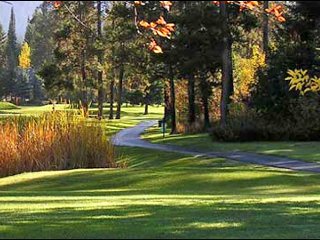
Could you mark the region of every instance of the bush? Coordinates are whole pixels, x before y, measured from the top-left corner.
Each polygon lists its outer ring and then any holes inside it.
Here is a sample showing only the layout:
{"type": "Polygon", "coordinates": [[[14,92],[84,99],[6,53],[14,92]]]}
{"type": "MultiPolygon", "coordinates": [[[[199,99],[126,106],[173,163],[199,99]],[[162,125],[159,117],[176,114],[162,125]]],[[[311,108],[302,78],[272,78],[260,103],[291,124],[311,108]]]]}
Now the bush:
{"type": "Polygon", "coordinates": [[[230,142],[234,142],[257,141],[276,141],[293,140],[288,130],[288,126],[281,126],[273,124],[267,124],[263,121],[259,120],[256,122],[248,122],[238,119],[240,120],[232,120],[228,122],[226,126],[223,127],[219,124],[215,124],[210,131],[210,133],[214,140],[230,142]]]}
{"type": "Polygon", "coordinates": [[[178,122],[177,125],[177,132],[180,133],[194,134],[197,133],[206,132],[206,130],[204,128],[204,122],[201,120],[197,120],[197,121],[190,125],[190,124],[182,122],[178,122]]]}
{"type": "Polygon", "coordinates": [[[210,134],[214,140],[231,142],[244,141],[316,141],[320,140],[320,123],[318,120],[320,116],[320,112],[319,101],[317,97],[314,98],[303,98],[295,100],[291,100],[288,110],[290,114],[285,117],[278,116],[273,118],[273,120],[257,113],[255,110],[245,108],[242,106],[230,106],[230,116],[225,127],[218,122],[215,123],[210,131],[210,134]]]}
{"type": "Polygon", "coordinates": [[[0,176],[6,176],[25,172],[49,170],[55,170],[81,168],[95,168],[116,167],[114,159],[114,149],[102,128],[97,122],[91,122],[90,124],[86,121],[70,113],[61,113],[57,112],[55,113],[45,114],[39,117],[22,117],[8,118],[0,123],[0,153],[0,176]]]}

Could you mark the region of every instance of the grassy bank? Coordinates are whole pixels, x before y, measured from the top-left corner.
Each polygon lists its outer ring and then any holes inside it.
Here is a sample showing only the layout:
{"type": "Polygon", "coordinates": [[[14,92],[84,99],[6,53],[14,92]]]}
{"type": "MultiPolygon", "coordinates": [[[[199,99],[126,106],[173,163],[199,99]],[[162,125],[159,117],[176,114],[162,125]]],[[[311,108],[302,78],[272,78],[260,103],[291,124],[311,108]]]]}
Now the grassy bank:
{"type": "Polygon", "coordinates": [[[214,142],[211,137],[207,134],[200,134],[184,135],[180,134],[176,135],[170,135],[168,130],[165,139],[160,132],[159,128],[154,127],[148,130],[147,130],[143,137],[145,139],[154,143],[168,144],[172,144],[191,148],[195,148],[204,150],[209,151],[241,151],[250,152],[273,155],[279,156],[283,156],[302,160],[312,162],[320,162],[320,142],[250,142],[234,143],[214,142]]]}

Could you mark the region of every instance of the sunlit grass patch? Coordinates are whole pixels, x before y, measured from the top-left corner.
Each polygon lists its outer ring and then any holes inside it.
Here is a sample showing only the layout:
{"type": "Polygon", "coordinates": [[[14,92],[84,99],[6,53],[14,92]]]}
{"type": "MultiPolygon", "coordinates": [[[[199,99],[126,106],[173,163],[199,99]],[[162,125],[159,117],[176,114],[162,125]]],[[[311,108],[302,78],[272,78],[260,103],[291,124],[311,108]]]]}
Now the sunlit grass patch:
{"type": "Polygon", "coordinates": [[[195,222],[197,223],[192,223],[187,226],[188,227],[202,229],[213,229],[226,228],[235,227],[239,227],[243,224],[239,223],[235,223],[221,222],[212,223],[204,222],[195,222]]]}
{"type": "Polygon", "coordinates": [[[0,110],[6,110],[19,109],[19,107],[9,102],[0,102],[0,110]]]}
{"type": "MultiPolygon", "coordinates": [[[[17,108],[4,110],[0,112],[0,118],[1,116],[20,115],[38,115],[47,112],[52,112],[52,105],[46,105],[42,106],[20,106],[17,108]]],[[[55,110],[61,111],[62,110],[71,110],[69,105],[67,104],[56,104],[55,106],[55,110]]]]}
{"type": "Polygon", "coordinates": [[[144,139],[154,143],[163,144],[171,144],[181,146],[188,148],[193,148],[201,150],[214,152],[215,151],[237,151],[250,152],[271,155],[287,157],[312,162],[320,162],[320,142],[255,142],[233,143],[216,142],[211,139],[209,135],[204,133],[200,134],[185,134],[169,135],[169,128],[164,139],[163,136],[159,128],[153,127],[145,132],[143,136],[144,139]]]}
{"type": "Polygon", "coordinates": [[[0,179],[0,225],[5,227],[0,228],[0,236],[8,238],[12,237],[89,238],[166,238],[266,238],[316,237],[320,234],[318,224],[320,213],[319,203],[320,199],[319,176],[314,174],[304,174],[242,164],[231,164],[227,160],[194,158],[174,153],[164,153],[150,150],[146,156],[143,149],[133,148],[121,148],[123,156],[128,162],[129,168],[108,170],[98,169],[83,169],[64,171],[29,173],[0,179]],[[136,165],[143,160],[147,163],[136,165]],[[229,164],[225,169],[224,164],[229,164]]]}

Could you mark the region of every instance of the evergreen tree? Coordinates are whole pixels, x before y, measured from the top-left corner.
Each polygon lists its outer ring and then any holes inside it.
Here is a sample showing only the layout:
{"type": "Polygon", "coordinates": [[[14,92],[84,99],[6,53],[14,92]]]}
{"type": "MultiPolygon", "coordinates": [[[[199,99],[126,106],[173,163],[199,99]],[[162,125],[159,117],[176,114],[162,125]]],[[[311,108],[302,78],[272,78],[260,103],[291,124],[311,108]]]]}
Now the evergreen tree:
{"type": "MultiPolygon", "coordinates": [[[[132,57],[134,53],[136,46],[136,41],[137,35],[136,28],[133,21],[133,9],[131,4],[125,1],[119,2],[114,2],[108,16],[105,26],[105,32],[106,30],[105,38],[106,44],[109,49],[107,52],[107,59],[109,59],[111,65],[109,69],[111,78],[118,77],[117,96],[116,95],[117,104],[116,115],[116,119],[121,119],[121,110],[122,102],[124,98],[123,93],[124,80],[128,78],[130,74],[129,69],[132,62],[132,57]]],[[[114,83],[114,79],[111,79],[110,83],[110,94],[111,98],[110,101],[111,105],[110,114],[109,118],[113,118],[113,111],[114,83]]]]}
{"type": "Polygon", "coordinates": [[[6,39],[6,35],[1,24],[0,25],[0,57],[1,55],[0,62],[0,66],[3,66],[4,64],[4,48],[6,39]]]}
{"type": "Polygon", "coordinates": [[[31,49],[31,57],[32,67],[36,70],[34,71],[39,71],[44,63],[52,61],[54,56],[54,33],[57,25],[56,20],[57,22],[56,14],[50,10],[48,2],[44,1],[35,11],[32,17],[28,22],[24,41],[28,43],[31,49]]]}
{"type": "Polygon", "coordinates": [[[99,45],[98,54],[97,52],[98,62],[100,69],[98,69],[98,118],[101,120],[103,116],[103,104],[105,96],[104,97],[103,76],[103,65],[104,61],[103,56],[103,48],[101,47],[102,39],[102,1],[97,1],[97,45],[99,45]]]}
{"type": "Polygon", "coordinates": [[[31,19],[29,19],[25,35],[25,42],[28,42],[31,49],[31,59],[32,65],[28,73],[30,83],[32,87],[32,96],[31,98],[33,102],[40,102],[44,96],[43,81],[37,74],[47,62],[54,62],[54,33],[57,26],[57,18],[55,13],[50,10],[50,4],[45,1],[38,7],[37,7],[31,19]]]}
{"type": "Polygon", "coordinates": [[[6,35],[1,24],[0,25],[0,99],[3,96],[4,92],[4,84],[5,78],[4,78],[5,60],[5,56],[4,52],[6,37],[6,35]]]}
{"type": "Polygon", "coordinates": [[[12,7],[11,12],[10,20],[5,50],[6,62],[6,73],[5,94],[8,95],[15,95],[16,88],[15,87],[17,74],[16,71],[18,64],[18,47],[16,34],[15,17],[14,11],[12,7]]]}
{"type": "Polygon", "coordinates": [[[93,1],[71,1],[69,2],[64,2],[64,7],[59,10],[57,22],[58,22],[57,31],[56,29],[54,39],[56,43],[54,51],[56,62],[56,67],[60,69],[64,75],[64,79],[68,81],[72,84],[80,102],[81,107],[84,116],[88,116],[89,112],[89,105],[93,100],[94,96],[93,95],[98,66],[98,62],[96,58],[96,53],[97,49],[95,45],[96,31],[97,24],[96,23],[97,16],[95,7],[93,1]],[[68,9],[72,9],[73,12],[77,19],[69,13],[68,9]]]}

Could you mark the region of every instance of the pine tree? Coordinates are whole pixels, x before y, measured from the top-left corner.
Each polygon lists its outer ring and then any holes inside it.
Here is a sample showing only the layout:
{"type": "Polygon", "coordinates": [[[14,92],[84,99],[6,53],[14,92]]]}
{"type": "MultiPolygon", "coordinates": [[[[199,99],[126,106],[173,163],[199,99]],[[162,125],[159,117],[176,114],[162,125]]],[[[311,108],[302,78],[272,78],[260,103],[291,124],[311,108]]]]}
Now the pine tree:
{"type": "Polygon", "coordinates": [[[28,23],[25,35],[24,41],[28,43],[30,47],[31,51],[31,56],[32,68],[28,72],[30,83],[32,86],[32,101],[37,103],[41,101],[44,95],[43,80],[38,75],[39,72],[46,63],[50,62],[50,63],[54,62],[54,34],[57,24],[56,19],[56,15],[54,11],[50,11],[50,5],[48,2],[44,1],[35,11],[28,23]]]}
{"type": "Polygon", "coordinates": [[[88,116],[89,112],[89,106],[93,99],[93,88],[96,86],[94,80],[96,79],[98,62],[96,58],[96,53],[97,49],[95,45],[96,31],[96,25],[97,16],[95,7],[93,1],[72,1],[68,2],[64,2],[64,7],[59,10],[57,22],[57,29],[54,38],[56,44],[54,52],[56,61],[56,66],[64,74],[64,78],[74,87],[75,93],[80,101],[81,109],[84,116],[88,116]],[[73,13],[77,16],[78,21],[69,13],[68,9],[72,9],[73,13]]]}
{"type": "Polygon", "coordinates": [[[4,92],[4,73],[5,61],[5,57],[4,50],[6,37],[5,33],[1,24],[0,25],[0,98],[1,98],[4,92]]]}
{"type": "Polygon", "coordinates": [[[223,126],[226,125],[227,119],[229,112],[228,105],[231,101],[230,97],[232,96],[233,92],[233,79],[232,56],[232,43],[229,23],[228,22],[228,9],[226,1],[220,1],[220,11],[222,22],[223,45],[222,54],[222,85],[221,108],[221,123],[223,126]]]}
{"type": "Polygon", "coordinates": [[[4,57],[3,52],[5,44],[6,39],[6,35],[1,24],[0,25],[0,55],[1,53],[0,57],[1,56],[0,60],[1,66],[3,66],[3,62],[2,62],[4,58],[2,57],[4,57]]]}
{"type": "Polygon", "coordinates": [[[17,74],[16,71],[18,63],[18,47],[16,34],[15,17],[14,11],[12,7],[11,12],[10,20],[6,44],[5,50],[6,64],[6,73],[5,94],[8,95],[15,95],[15,86],[17,74]]]}
{"type": "Polygon", "coordinates": [[[54,55],[54,41],[53,37],[54,35],[55,29],[57,25],[56,21],[57,21],[55,13],[49,10],[49,6],[47,2],[43,2],[35,11],[32,17],[28,22],[25,36],[24,41],[28,43],[31,49],[31,57],[32,67],[36,70],[34,71],[39,71],[45,62],[52,62],[54,55]]]}
{"type": "MultiPolygon", "coordinates": [[[[102,67],[104,62],[103,61],[103,49],[99,49],[97,54],[98,60],[99,66],[100,64],[100,68],[98,71],[98,118],[101,119],[102,119],[103,115],[103,107],[104,97],[103,78],[103,74],[102,67]]],[[[97,40],[100,41],[102,40],[102,1],[97,1],[97,40]]]]}
{"type": "MultiPolygon", "coordinates": [[[[268,56],[269,50],[269,45],[269,17],[266,12],[263,16],[263,49],[267,59],[268,56]]],[[[269,7],[269,1],[264,1],[264,9],[268,9],[269,7]]]]}
{"type": "MultiPolygon", "coordinates": [[[[135,44],[135,40],[137,36],[136,28],[132,20],[133,16],[133,10],[131,5],[124,1],[119,2],[114,2],[110,11],[108,15],[107,21],[105,23],[105,30],[106,32],[105,37],[106,43],[109,49],[110,49],[107,56],[112,66],[110,66],[110,74],[111,78],[117,76],[118,77],[117,94],[116,98],[117,104],[116,115],[116,119],[121,119],[121,111],[122,101],[124,97],[123,91],[124,81],[128,75],[127,71],[132,57],[132,49],[135,44]]],[[[111,109],[109,118],[113,118],[113,107],[114,87],[113,86],[115,82],[112,78],[110,82],[110,107],[111,109]]]]}

